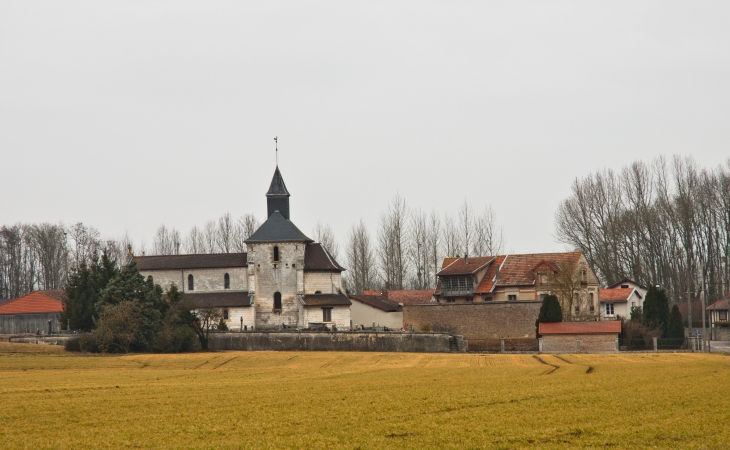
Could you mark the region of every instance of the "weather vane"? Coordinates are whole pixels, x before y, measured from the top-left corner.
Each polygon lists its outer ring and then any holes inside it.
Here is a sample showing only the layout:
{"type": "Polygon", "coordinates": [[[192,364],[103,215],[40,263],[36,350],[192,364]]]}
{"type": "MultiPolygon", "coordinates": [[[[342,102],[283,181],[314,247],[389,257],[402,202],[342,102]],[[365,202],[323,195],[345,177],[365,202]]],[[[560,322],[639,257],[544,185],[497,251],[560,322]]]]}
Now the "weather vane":
{"type": "Polygon", "coordinates": [[[274,138],[276,149],[276,165],[278,168],[278,136],[274,138]]]}

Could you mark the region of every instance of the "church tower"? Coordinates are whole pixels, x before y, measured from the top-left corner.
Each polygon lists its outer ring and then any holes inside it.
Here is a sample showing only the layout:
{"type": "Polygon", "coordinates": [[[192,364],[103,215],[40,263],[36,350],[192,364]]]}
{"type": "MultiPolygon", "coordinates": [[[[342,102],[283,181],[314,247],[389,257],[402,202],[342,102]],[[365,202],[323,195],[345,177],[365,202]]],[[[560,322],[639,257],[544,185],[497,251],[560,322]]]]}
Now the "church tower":
{"type": "Polygon", "coordinates": [[[246,241],[248,253],[248,286],[255,310],[255,324],[257,329],[270,329],[282,326],[297,327],[301,321],[299,296],[304,294],[304,283],[305,249],[313,241],[298,229],[289,219],[289,194],[280,171],[277,166],[267,194],[267,219],[246,241]]]}

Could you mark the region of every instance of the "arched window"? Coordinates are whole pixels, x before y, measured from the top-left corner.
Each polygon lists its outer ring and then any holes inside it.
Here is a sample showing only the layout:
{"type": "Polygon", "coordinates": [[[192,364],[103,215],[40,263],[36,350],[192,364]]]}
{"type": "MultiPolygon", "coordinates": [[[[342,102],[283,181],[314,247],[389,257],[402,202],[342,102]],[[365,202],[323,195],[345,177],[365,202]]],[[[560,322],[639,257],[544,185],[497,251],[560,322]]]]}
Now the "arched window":
{"type": "Polygon", "coordinates": [[[192,274],[188,275],[188,289],[189,291],[193,291],[194,289],[194,278],[192,274]]]}
{"type": "Polygon", "coordinates": [[[281,310],[282,308],[282,304],[281,295],[279,292],[275,292],[274,297],[274,309],[277,310],[281,310]]]}
{"type": "Polygon", "coordinates": [[[582,282],[586,282],[587,280],[587,272],[584,270],[582,270],[581,275],[581,280],[582,282]]]}
{"type": "Polygon", "coordinates": [[[279,250],[278,246],[274,246],[273,253],[274,251],[274,261],[279,261],[279,250]]]}
{"type": "Polygon", "coordinates": [[[228,320],[229,318],[229,311],[228,309],[224,309],[223,312],[223,318],[224,320],[228,320]]]}
{"type": "Polygon", "coordinates": [[[322,292],[318,290],[319,291],[315,291],[315,294],[322,294],[322,292]]]}
{"type": "Polygon", "coordinates": [[[224,289],[230,289],[230,277],[228,273],[225,273],[224,276],[224,289]]]}

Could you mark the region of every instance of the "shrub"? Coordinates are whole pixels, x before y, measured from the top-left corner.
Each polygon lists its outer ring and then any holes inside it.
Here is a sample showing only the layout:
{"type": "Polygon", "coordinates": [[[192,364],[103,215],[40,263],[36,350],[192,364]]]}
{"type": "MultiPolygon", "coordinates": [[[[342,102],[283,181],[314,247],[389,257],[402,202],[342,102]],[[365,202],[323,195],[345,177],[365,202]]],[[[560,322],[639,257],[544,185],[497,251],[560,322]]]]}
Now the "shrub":
{"type": "Polygon", "coordinates": [[[423,332],[430,332],[432,331],[432,327],[430,323],[424,323],[426,324],[422,324],[419,329],[423,332]]]}
{"type": "Polygon", "coordinates": [[[82,337],[76,337],[66,341],[64,347],[66,351],[75,352],[80,352],[82,351],[81,346],[82,337]]]}
{"type": "Polygon", "coordinates": [[[229,330],[225,321],[222,317],[221,318],[216,328],[219,331],[227,331],[229,330]]]}

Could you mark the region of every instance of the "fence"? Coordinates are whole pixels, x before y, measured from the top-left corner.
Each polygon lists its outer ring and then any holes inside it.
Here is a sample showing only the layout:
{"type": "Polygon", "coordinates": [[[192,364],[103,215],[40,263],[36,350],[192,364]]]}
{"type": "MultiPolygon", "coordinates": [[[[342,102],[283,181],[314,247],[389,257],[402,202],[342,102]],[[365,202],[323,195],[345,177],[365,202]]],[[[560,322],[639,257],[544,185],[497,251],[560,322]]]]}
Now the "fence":
{"type": "Polygon", "coordinates": [[[468,352],[537,352],[539,349],[539,344],[537,339],[531,338],[515,338],[511,339],[468,339],[468,352]]]}
{"type": "Polygon", "coordinates": [[[635,338],[631,339],[625,338],[619,338],[619,351],[644,351],[667,350],[696,350],[699,348],[695,338],[679,338],[673,339],[667,338],[651,339],[635,338]]]}

